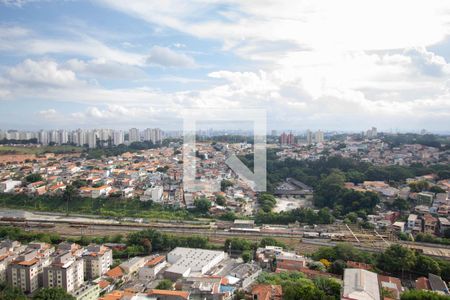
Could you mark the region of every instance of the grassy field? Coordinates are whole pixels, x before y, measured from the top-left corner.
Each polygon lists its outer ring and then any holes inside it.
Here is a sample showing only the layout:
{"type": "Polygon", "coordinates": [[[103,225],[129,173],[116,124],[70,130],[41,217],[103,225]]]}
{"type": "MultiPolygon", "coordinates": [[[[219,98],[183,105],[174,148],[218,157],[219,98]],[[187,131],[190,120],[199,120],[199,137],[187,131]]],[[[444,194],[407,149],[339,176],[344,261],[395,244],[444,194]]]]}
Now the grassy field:
{"type": "Polygon", "coordinates": [[[6,146],[0,145],[0,155],[5,154],[35,154],[37,155],[47,153],[77,153],[82,151],[82,148],[80,147],[66,145],[56,146],[31,147],[17,146],[6,146]]]}
{"type": "MultiPolygon", "coordinates": [[[[142,202],[138,200],[128,200],[112,198],[96,198],[98,199],[76,197],[69,202],[69,212],[80,214],[92,214],[105,217],[134,217],[154,219],[179,220],[194,220],[199,216],[183,209],[167,208],[156,205],[146,202],[142,202]]],[[[0,207],[40,211],[44,211],[65,213],[67,210],[67,204],[62,196],[44,196],[31,197],[21,194],[4,194],[0,193],[0,207]]]]}

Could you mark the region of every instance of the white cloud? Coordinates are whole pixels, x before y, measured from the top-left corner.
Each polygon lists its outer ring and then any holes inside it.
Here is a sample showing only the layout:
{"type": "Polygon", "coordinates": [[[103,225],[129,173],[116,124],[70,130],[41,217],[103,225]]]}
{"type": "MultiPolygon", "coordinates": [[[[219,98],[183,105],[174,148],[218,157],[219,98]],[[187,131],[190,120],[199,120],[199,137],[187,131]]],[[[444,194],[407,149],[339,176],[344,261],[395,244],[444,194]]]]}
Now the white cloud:
{"type": "Polygon", "coordinates": [[[146,56],[141,54],[122,50],[111,47],[101,41],[86,34],[82,33],[66,32],[66,37],[56,38],[40,37],[37,33],[26,28],[14,26],[2,26],[0,29],[0,51],[10,53],[25,55],[44,55],[53,54],[76,55],[80,55],[96,59],[102,59],[120,64],[137,66],[141,66],[145,65],[146,56]]]}
{"type": "Polygon", "coordinates": [[[72,85],[78,85],[83,83],[77,79],[75,74],[73,71],[61,68],[56,62],[49,60],[42,60],[36,61],[29,59],[27,59],[20,64],[8,70],[5,77],[13,84],[38,87],[44,87],[48,86],[55,87],[62,87],[72,85]]]}
{"type": "Polygon", "coordinates": [[[405,55],[411,58],[412,64],[416,67],[418,71],[426,75],[439,77],[445,74],[450,74],[450,67],[447,63],[443,57],[437,55],[432,52],[428,51],[423,47],[417,47],[405,50],[405,55]]]}
{"type": "Polygon", "coordinates": [[[90,76],[105,78],[120,79],[132,79],[143,78],[148,77],[144,71],[137,67],[106,60],[107,59],[99,58],[97,59],[88,60],[76,59],[71,59],[66,62],[65,65],[68,68],[79,74],[90,76]]]}
{"type": "Polygon", "coordinates": [[[58,115],[57,111],[54,109],[48,109],[46,110],[42,110],[37,113],[39,116],[46,120],[54,120],[58,115]]]}
{"type": "Polygon", "coordinates": [[[237,47],[242,41],[292,41],[300,45],[305,45],[313,49],[326,49],[330,47],[339,50],[358,50],[393,49],[432,44],[439,41],[449,33],[447,25],[450,4],[444,1],[432,0],[425,2],[418,0],[399,0],[394,2],[386,0],[372,2],[353,0],[335,1],[331,0],[307,1],[276,0],[258,1],[198,1],[186,3],[180,0],[172,0],[157,4],[143,0],[132,0],[125,2],[110,0],[98,0],[103,4],[154,24],[167,27],[199,37],[221,40],[227,48],[237,47]],[[215,12],[225,18],[210,18],[211,12],[215,12]]]}
{"type": "Polygon", "coordinates": [[[151,48],[149,57],[147,59],[147,63],[154,65],[157,65],[165,67],[195,67],[196,65],[194,59],[182,53],[176,52],[170,49],[170,48],[158,46],[155,46],[151,48]]]}

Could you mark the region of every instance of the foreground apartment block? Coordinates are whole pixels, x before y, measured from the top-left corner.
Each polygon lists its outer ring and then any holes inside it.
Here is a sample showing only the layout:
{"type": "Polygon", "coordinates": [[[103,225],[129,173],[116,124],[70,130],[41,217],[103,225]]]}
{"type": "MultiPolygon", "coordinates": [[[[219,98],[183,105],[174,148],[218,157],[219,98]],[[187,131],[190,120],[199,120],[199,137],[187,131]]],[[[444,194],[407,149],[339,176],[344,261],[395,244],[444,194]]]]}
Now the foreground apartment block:
{"type": "Polygon", "coordinates": [[[42,284],[42,276],[43,268],[49,265],[51,261],[49,256],[54,252],[54,248],[45,243],[30,243],[26,251],[9,264],[7,271],[7,276],[8,282],[11,286],[19,288],[25,293],[31,293],[38,289],[42,284]]]}
{"type": "Polygon", "coordinates": [[[99,277],[108,271],[113,262],[112,253],[111,249],[102,245],[89,245],[86,249],[85,253],[83,253],[84,267],[84,275],[86,280],[90,280],[95,279],[99,277]]]}
{"type": "Polygon", "coordinates": [[[48,267],[44,268],[43,277],[43,286],[47,288],[50,287],[58,287],[63,289],[68,292],[71,292],[77,289],[83,284],[84,280],[84,263],[83,259],[73,256],[71,252],[67,251],[60,254],[54,258],[52,263],[48,267]]]}

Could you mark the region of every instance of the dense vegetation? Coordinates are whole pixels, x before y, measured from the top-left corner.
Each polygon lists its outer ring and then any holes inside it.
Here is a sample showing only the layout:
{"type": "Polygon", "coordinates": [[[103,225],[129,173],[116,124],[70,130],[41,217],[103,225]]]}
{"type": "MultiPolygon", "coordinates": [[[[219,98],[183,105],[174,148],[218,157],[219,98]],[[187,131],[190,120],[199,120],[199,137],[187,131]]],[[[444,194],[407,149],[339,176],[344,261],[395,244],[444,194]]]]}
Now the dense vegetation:
{"type": "Polygon", "coordinates": [[[444,295],[443,295],[433,292],[425,290],[409,290],[404,292],[401,296],[401,300],[448,300],[450,296],[444,295]]]}
{"type": "Polygon", "coordinates": [[[392,147],[398,147],[405,144],[419,144],[432,147],[444,149],[449,149],[450,141],[448,138],[442,136],[431,134],[427,134],[423,135],[411,133],[405,133],[407,134],[385,135],[382,137],[384,141],[388,143],[392,147]]]}
{"type": "Polygon", "coordinates": [[[321,178],[316,186],[314,193],[314,204],[318,207],[325,207],[332,208],[340,213],[344,214],[362,210],[369,214],[373,209],[379,202],[379,198],[377,194],[372,192],[361,192],[344,188],[344,184],[346,179],[345,174],[334,169],[330,174],[321,178]]]}
{"type": "Polygon", "coordinates": [[[408,273],[414,276],[428,276],[429,272],[441,276],[446,281],[450,281],[450,262],[430,257],[414,251],[410,249],[397,244],[391,246],[381,253],[374,254],[359,250],[348,244],[340,244],[333,247],[322,247],[311,256],[315,260],[325,259],[332,262],[328,271],[339,274],[345,267],[345,261],[351,261],[362,262],[372,265],[374,269],[382,271],[395,276],[401,277],[408,273]]]}
{"type": "Polygon", "coordinates": [[[25,300],[29,299],[36,300],[75,300],[75,297],[69,294],[60,288],[42,288],[37,291],[30,299],[18,288],[12,287],[4,283],[0,283],[0,300],[25,300]]]}
{"type": "Polygon", "coordinates": [[[131,153],[137,152],[141,150],[154,149],[162,146],[164,147],[168,145],[173,142],[179,142],[179,139],[165,139],[160,143],[154,143],[150,141],[134,142],[128,145],[122,144],[115,146],[110,143],[112,142],[106,143],[106,146],[99,142],[97,148],[91,149],[85,149],[84,155],[89,159],[99,159],[103,157],[113,156],[117,156],[127,152],[133,152],[131,153]]]}
{"type": "MultiPolygon", "coordinates": [[[[268,190],[273,191],[277,184],[289,177],[293,178],[302,182],[315,188],[320,184],[321,179],[329,175],[338,169],[344,177],[346,181],[360,183],[366,180],[378,180],[392,182],[399,182],[412,177],[419,176],[431,173],[436,173],[440,179],[450,178],[450,166],[443,164],[428,166],[424,166],[420,164],[414,164],[410,166],[400,166],[396,165],[390,166],[375,166],[369,163],[363,162],[353,159],[336,156],[332,156],[313,161],[288,159],[282,160],[278,160],[275,150],[268,149],[267,154],[267,168],[268,190]]],[[[249,167],[253,164],[253,155],[247,155],[239,158],[249,167]]]]}
{"type": "Polygon", "coordinates": [[[76,298],[71,295],[61,288],[40,288],[32,298],[34,300],[63,300],[61,299],[68,300],[75,300],[76,298]]]}
{"type": "Polygon", "coordinates": [[[28,299],[24,294],[19,288],[13,287],[2,282],[1,284],[0,282],[0,299],[5,300],[26,300],[28,299]]]}
{"type": "MultiPolygon", "coordinates": [[[[4,145],[0,147],[0,154],[4,155],[7,154],[32,154],[41,155],[46,153],[63,154],[80,153],[84,148],[71,145],[60,145],[56,146],[56,145],[43,146],[37,145],[39,146],[14,146],[4,145]]],[[[21,145],[25,145],[22,142],[21,145]]]]}
{"type": "Polygon", "coordinates": [[[94,198],[81,197],[73,190],[71,194],[57,195],[45,195],[32,197],[24,194],[4,194],[0,193],[0,206],[4,207],[42,211],[48,211],[66,213],[92,214],[101,216],[112,217],[138,217],[154,219],[189,220],[195,219],[198,214],[184,209],[173,207],[166,207],[150,202],[143,202],[136,199],[124,199],[112,196],[108,198],[94,198]]]}
{"type": "Polygon", "coordinates": [[[298,222],[300,223],[315,224],[329,224],[333,223],[334,219],[333,215],[330,213],[329,209],[325,208],[321,209],[317,212],[312,209],[308,208],[298,208],[288,211],[283,211],[278,213],[272,212],[265,212],[261,210],[255,215],[255,222],[259,224],[286,224],[298,222]]]}
{"type": "Polygon", "coordinates": [[[329,278],[319,277],[312,280],[306,278],[301,272],[283,272],[279,274],[263,272],[257,279],[258,283],[267,284],[281,285],[283,292],[283,299],[288,300],[294,300],[298,299],[309,300],[329,300],[340,299],[341,285],[336,280],[329,278]]]}

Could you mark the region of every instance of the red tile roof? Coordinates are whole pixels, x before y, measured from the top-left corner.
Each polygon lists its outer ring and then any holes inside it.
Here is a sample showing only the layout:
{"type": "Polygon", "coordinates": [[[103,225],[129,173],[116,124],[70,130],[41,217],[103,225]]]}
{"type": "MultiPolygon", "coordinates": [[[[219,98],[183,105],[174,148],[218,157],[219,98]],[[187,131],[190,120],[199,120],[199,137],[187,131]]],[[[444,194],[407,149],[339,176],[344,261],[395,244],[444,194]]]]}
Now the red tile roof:
{"type": "Polygon", "coordinates": [[[163,290],[153,289],[149,291],[148,295],[151,296],[159,295],[172,296],[176,296],[180,297],[184,299],[188,299],[190,293],[185,291],[181,291],[163,290]]]}

